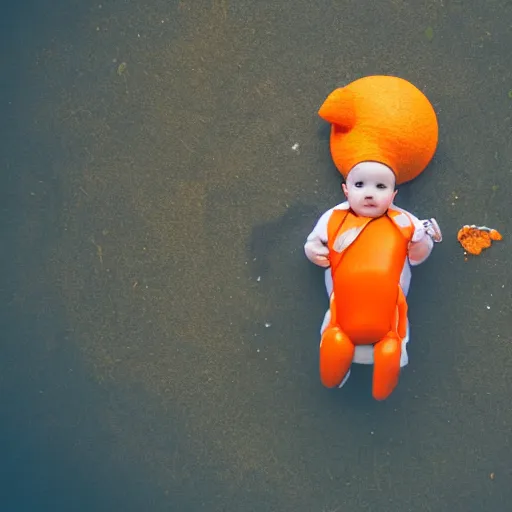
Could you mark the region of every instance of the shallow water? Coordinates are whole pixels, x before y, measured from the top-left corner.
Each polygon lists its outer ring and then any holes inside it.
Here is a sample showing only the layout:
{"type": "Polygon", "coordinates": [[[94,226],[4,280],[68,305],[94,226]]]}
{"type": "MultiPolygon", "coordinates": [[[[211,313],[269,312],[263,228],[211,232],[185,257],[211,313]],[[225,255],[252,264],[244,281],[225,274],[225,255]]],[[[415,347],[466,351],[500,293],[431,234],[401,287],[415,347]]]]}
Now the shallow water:
{"type": "Polygon", "coordinates": [[[23,7],[4,7],[2,22],[1,142],[2,186],[2,353],[0,368],[3,455],[2,510],[301,511],[502,511],[512,497],[510,453],[512,349],[510,271],[508,266],[511,177],[512,3],[505,1],[470,2],[336,1],[315,5],[301,0],[272,3],[214,1],[80,2],[54,2],[51,12],[33,1],[23,7]],[[318,331],[326,305],[322,272],[304,259],[302,243],[320,214],[342,199],[328,147],[328,129],[317,115],[318,107],[333,89],[359,77],[373,73],[399,75],[418,85],[434,103],[440,123],[440,144],[432,165],[421,177],[401,189],[396,202],[422,218],[437,217],[445,237],[426,264],[415,269],[409,303],[411,324],[410,363],[392,397],[382,404],[372,401],[369,368],[356,368],[343,391],[323,390],[317,372],[318,331]],[[455,233],[465,223],[485,224],[503,231],[504,240],[466,263],[455,233]]]}

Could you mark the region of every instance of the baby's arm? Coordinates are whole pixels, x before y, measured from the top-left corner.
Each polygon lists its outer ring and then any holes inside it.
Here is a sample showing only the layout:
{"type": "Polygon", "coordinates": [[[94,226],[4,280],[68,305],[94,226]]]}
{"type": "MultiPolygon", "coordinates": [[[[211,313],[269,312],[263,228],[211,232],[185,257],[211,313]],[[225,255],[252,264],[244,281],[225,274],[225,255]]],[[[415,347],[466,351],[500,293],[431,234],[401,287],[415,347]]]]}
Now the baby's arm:
{"type": "Polygon", "coordinates": [[[318,221],[313,230],[309,235],[304,246],[304,250],[307,257],[310,261],[319,266],[326,268],[330,266],[330,263],[328,258],[329,250],[327,246],[328,235],[327,230],[328,222],[334,208],[332,208],[323,214],[318,221]]]}
{"type": "Polygon", "coordinates": [[[412,266],[418,265],[424,262],[431,254],[434,243],[432,239],[429,235],[425,233],[418,241],[411,241],[408,253],[409,261],[412,266]]]}

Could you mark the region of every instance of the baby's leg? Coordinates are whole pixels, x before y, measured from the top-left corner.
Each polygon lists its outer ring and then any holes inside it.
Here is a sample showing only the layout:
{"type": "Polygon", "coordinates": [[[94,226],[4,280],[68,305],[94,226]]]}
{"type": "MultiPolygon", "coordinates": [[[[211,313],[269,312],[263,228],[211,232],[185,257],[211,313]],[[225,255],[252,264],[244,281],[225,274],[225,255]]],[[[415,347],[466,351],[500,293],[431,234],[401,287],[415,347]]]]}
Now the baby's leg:
{"type": "Polygon", "coordinates": [[[355,347],[348,337],[339,327],[330,325],[323,334],[320,344],[320,358],[319,362],[320,366],[320,376],[322,384],[328,388],[339,387],[346,381],[353,359],[355,347]]]}
{"type": "MultiPolygon", "coordinates": [[[[320,331],[321,336],[323,336],[324,331],[325,331],[329,324],[330,323],[331,315],[330,309],[328,309],[324,317],[320,331]]],[[[341,382],[338,386],[340,388],[344,386],[350,376],[350,368],[345,375],[345,376],[341,382]]],[[[358,349],[362,348],[360,347],[356,347],[355,352],[357,353],[358,349]]],[[[372,364],[373,362],[373,356],[372,358],[372,364]]]]}
{"type": "MultiPolygon", "coordinates": [[[[320,331],[321,335],[320,350],[320,375],[322,383],[327,387],[342,387],[348,379],[355,348],[347,336],[336,326],[331,326],[331,309],[329,308],[324,317],[320,331]]],[[[326,291],[330,300],[330,306],[333,307],[334,296],[333,295],[333,284],[331,271],[328,268],[325,273],[325,281],[326,291]]]]}
{"type": "Polygon", "coordinates": [[[373,388],[372,393],[375,399],[380,400],[386,399],[391,393],[397,385],[400,373],[401,341],[399,337],[396,333],[390,331],[382,340],[375,344],[374,350],[373,388]]]}

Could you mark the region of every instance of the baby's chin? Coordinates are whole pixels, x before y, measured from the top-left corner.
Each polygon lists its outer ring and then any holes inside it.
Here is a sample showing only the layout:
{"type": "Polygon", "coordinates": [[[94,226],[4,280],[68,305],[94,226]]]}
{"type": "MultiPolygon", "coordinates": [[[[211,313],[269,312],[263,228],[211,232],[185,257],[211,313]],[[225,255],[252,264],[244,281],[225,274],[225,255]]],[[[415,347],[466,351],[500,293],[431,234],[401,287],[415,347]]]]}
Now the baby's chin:
{"type": "Polygon", "coordinates": [[[373,207],[364,207],[356,208],[352,207],[352,209],[357,215],[372,218],[380,217],[381,216],[385,213],[387,209],[385,208],[375,206],[373,207]]]}

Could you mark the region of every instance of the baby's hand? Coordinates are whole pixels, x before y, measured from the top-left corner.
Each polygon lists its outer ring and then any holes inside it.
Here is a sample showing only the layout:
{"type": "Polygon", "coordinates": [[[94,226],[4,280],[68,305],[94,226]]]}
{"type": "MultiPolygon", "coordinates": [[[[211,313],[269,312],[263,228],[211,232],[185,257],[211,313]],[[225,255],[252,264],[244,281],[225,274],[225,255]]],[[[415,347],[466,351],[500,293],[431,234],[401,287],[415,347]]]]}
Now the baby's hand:
{"type": "Polygon", "coordinates": [[[442,233],[439,226],[437,222],[434,218],[430,219],[421,221],[425,229],[426,234],[427,234],[432,238],[434,242],[442,242],[442,233]]]}
{"type": "Polygon", "coordinates": [[[328,257],[329,251],[328,247],[319,240],[310,240],[305,243],[304,249],[306,256],[312,262],[317,265],[325,268],[331,266],[328,257]]]}

